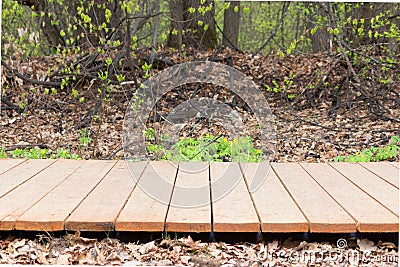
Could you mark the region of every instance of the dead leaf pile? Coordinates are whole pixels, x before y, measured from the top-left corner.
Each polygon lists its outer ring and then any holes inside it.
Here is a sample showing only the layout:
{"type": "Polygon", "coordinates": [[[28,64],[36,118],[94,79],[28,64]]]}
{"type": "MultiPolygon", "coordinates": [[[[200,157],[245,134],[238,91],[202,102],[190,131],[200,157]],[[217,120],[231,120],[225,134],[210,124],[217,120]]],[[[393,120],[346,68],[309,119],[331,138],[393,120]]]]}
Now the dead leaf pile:
{"type": "Polygon", "coordinates": [[[35,240],[23,239],[9,239],[0,241],[0,263],[15,264],[49,264],[70,265],[74,264],[93,265],[161,266],[223,266],[227,267],[254,266],[364,266],[379,266],[384,263],[388,266],[397,266],[398,260],[398,249],[394,243],[380,241],[376,244],[367,239],[350,240],[348,247],[343,249],[337,248],[335,244],[300,241],[289,239],[280,242],[276,240],[259,244],[248,243],[230,244],[223,242],[216,242],[206,243],[199,240],[195,241],[189,236],[184,238],[152,241],[144,244],[134,243],[124,243],[116,239],[108,238],[100,241],[92,238],[85,238],[75,235],[67,235],[60,238],[46,238],[42,236],[35,240]]]}

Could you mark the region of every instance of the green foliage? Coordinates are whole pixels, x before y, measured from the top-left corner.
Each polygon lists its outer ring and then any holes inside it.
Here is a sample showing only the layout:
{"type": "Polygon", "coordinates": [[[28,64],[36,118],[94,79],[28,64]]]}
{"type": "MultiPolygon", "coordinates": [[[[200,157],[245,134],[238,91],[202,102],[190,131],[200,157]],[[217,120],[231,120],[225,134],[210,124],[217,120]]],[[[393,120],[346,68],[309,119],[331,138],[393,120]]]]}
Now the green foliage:
{"type": "Polygon", "coordinates": [[[272,80],[272,86],[265,84],[266,90],[269,92],[279,93],[285,96],[290,100],[294,99],[296,96],[296,94],[288,93],[288,90],[290,90],[294,82],[294,80],[296,77],[296,75],[292,73],[290,73],[289,76],[289,78],[285,79],[282,85],[279,84],[276,80],[272,80]]]}
{"type": "Polygon", "coordinates": [[[150,128],[145,132],[145,136],[148,141],[147,146],[147,150],[151,156],[164,160],[181,161],[212,161],[221,162],[225,160],[227,161],[244,162],[261,162],[262,151],[255,148],[250,137],[244,137],[236,138],[232,141],[227,139],[226,137],[208,135],[202,136],[196,139],[191,137],[187,138],[181,138],[169,149],[167,149],[161,145],[150,141],[150,140],[154,140],[154,130],[150,128]]]}
{"type": "Polygon", "coordinates": [[[360,152],[358,152],[352,155],[346,156],[339,156],[334,159],[335,162],[365,162],[380,161],[384,161],[392,159],[396,159],[399,155],[400,147],[400,136],[392,136],[390,140],[389,144],[384,147],[379,148],[373,146],[360,152]]]}
{"type": "Polygon", "coordinates": [[[0,158],[8,158],[8,156],[6,152],[5,148],[1,148],[0,151],[0,158]]]}
{"type": "MultiPolygon", "coordinates": [[[[21,149],[17,148],[14,150],[9,152],[10,155],[14,158],[18,158],[39,159],[55,159],[59,158],[64,159],[81,159],[79,155],[71,153],[67,150],[65,149],[61,149],[54,151],[48,150],[50,149],[31,148],[27,148],[21,149]]],[[[1,157],[7,157],[7,154],[5,152],[4,147],[1,151],[0,156],[1,157]]]]}
{"type": "Polygon", "coordinates": [[[93,140],[91,139],[93,138],[89,137],[89,133],[88,129],[82,129],[80,132],[79,143],[80,141],[80,149],[82,146],[86,146],[93,140]]]}

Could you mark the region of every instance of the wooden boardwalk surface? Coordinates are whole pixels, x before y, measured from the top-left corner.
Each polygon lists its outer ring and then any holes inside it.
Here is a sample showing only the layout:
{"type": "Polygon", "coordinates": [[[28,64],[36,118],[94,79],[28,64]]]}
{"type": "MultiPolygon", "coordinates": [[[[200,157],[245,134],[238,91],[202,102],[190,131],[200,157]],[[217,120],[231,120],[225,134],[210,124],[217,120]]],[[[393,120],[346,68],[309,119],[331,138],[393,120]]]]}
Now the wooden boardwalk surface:
{"type": "Polygon", "coordinates": [[[66,230],[97,231],[218,232],[303,232],[339,233],[368,232],[399,232],[399,179],[400,171],[398,162],[364,163],[191,163],[151,162],[97,161],[0,159],[0,230],[25,230],[48,231],[66,230]]]}

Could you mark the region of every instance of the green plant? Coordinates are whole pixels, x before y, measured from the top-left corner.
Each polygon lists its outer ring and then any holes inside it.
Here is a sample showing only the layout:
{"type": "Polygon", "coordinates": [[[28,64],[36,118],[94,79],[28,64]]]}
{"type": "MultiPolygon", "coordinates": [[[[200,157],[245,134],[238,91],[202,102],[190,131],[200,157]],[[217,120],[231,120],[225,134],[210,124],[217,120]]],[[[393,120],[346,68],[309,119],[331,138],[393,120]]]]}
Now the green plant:
{"type": "MultiPolygon", "coordinates": [[[[54,152],[48,149],[32,148],[26,148],[22,149],[16,148],[16,149],[9,152],[12,157],[15,158],[41,159],[49,159],[47,158],[54,159],[60,158],[65,159],[81,159],[79,155],[75,154],[71,154],[70,152],[65,149],[60,149],[54,152]]],[[[7,154],[4,155],[7,156],[7,154]]]]}
{"type": "Polygon", "coordinates": [[[26,148],[22,149],[16,148],[16,149],[10,152],[11,156],[14,158],[19,158],[38,159],[42,159],[47,158],[49,153],[48,149],[32,148],[26,148]]]}
{"type": "Polygon", "coordinates": [[[87,146],[92,140],[93,139],[89,137],[89,133],[88,129],[82,129],[80,133],[79,141],[80,143],[80,148],[81,148],[83,144],[83,146],[87,146]]]}
{"type": "Polygon", "coordinates": [[[334,159],[335,162],[362,162],[383,161],[392,159],[396,159],[399,155],[400,147],[399,148],[400,142],[400,136],[392,136],[387,146],[378,148],[373,146],[360,152],[347,156],[339,156],[334,159]]]}
{"type": "Polygon", "coordinates": [[[69,159],[81,159],[79,155],[75,154],[72,154],[67,150],[63,148],[62,148],[58,150],[57,150],[55,154],[52,154],[50,158],[54,158],[69,159]]]}
{"type": "Polygon", "coordinates": [[[151,156],[164,160],[181,161],[215,161],[220,162],[225,161],[248,162],[260,162],[262,154],[261,150],[254,148],[251,137],[244,137],[236,138],[232,141],[225,137],[221,136],[215,136],[207,134],[198,138],[182,138],[174,144],[170,148],[166,148],[159,144],[150,141],[154,136],[154,130],[148,129],[144,133],[148,141],[147,144],[147,150],[151,156]]]}
{"type": "Polygon", "coordinates": [[[0,158],[8,158],[8,156],[6,152],[5,148],[1,148],[0,151],[0,158]]]}

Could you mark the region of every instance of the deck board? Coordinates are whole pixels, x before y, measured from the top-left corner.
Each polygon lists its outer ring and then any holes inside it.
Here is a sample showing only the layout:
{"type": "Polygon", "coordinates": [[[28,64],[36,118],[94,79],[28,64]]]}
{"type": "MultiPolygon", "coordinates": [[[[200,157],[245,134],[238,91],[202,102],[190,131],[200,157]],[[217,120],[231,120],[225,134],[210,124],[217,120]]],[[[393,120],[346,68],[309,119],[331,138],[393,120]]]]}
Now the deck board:
{"type": "Polygon", "coordinates": [[[6,159],[0,161],[0,230],[55,231],[62,230],[85,231],[178,232],[285,232],[314,232],[337,233],[364,232],[399,232],[399,227],[399,166],[392,162],[364,163],[242,163],[223,162],[215,163],[139,162],[85,160],[36,160],[6,159]]]}
{"type": "Polygon", "coordinates": [[[369,171],[358,164],[346,163],[330,163],[330,165],[350,180],[369,195],[384,206],[393,213],[398,216],[399,206],[399,200],[392,197],[394,195],[398,195],[399,189],[388,183],[380,177],[369,171]]]}
{"type": "Polygon", "coordinates": [[[254,201],[256,209],[260,217],[261,223],[261,230],[264,232],[307,232],[309,229],[309,223],[300,210],[294,201],[279,180],[275,173],[272,171],[269,163],[241,163],[243,172],[249,186],[253,191],[250,192],[254,201]],[[252,189],[251,185],[254,185],[252,189]]]}
{"type": "MultiPolygon", "coordinates": [[[[0,192],[0,197],[4,196],[7,193],[11,191],[22,183],[36,175],[41,171],[55,162],[54,160],[28,160],[19,165],[18,164],[18,168],[13,168],[6,172],[0,175],[0,185],[1,183],[0,192]]],[[[7,160],[2,160],[3,163],[7,160]]]]}
{"type": "Polygon", "coordinates": [[[64,222],[74,210],[97,185],[116,163],[113,161],[104,161],[92,160],[90,161],[85,161],[71,174],[61,183],[27,211],[17,220],[16,229],[21,230],[36,230],[53,231],[64,230],[64,222]]]}
{"type": "MultiPolygon", "coordinates": [[[[355,166],[363,168],[357,164],[348,163],[332,164],[333,166],[326,164],[300,163],[301,165],[335,200],[357,220],[357,230],[361,232],[392,232],[397,230],[399,226],[398,222],[399,220],[398,216],[394,215],[370,196],[346,178],[343,174],[348,174],[345,170],[351,168],[355,168],[355,174],[358,170],[355,166]],[[341,174],[338,170],[343,171],[341,174]]],[[[371,177],[361,175],[364,179],[369,180],[371,177]]],[[[383,184],[386,185],[383,181],[379,181],[383,184]]]]}
{"type": "Polygon", "coordinates": [[[117,231],[147,231],[151,232],[155,231],[160,232],[164,231],[166,213],[167,213],[169,201],[171,196],[176,174],[177,173],[176,162],[174,165],[168,162],[150,162],[147,166],[140,178],[139,176],[137,185],[117,219],[115,227],[117,231]]]}
{"type": "Polygon", "coordinates": [[[211,191],[213,215],[213,228],[215,232],[260,232],[260,223],[254,206],[246,186],[244,178],[242,174],[238,163],[225,163],[215,162],[210,165],[211,191]]]}
{"type": "MultiPolygon", "coordinates": [[[[130,175],[129,171],[126,167],[126,163],[122,161],[119,161],[96,187],[72,213],[65,222],[65,229],[68,230],[113,231],[115,228],[115,223],[116,219],[123,207],[128,197],[136,183],[130,175]],[[118,191],[118,195],[114,193],[118,191]]],[[[142,162],[141,165],[145,166],[146,162],[142,162]]]]}
{"type": "Polygon", "coordinates": [[[2,174],[7,171],[11,169],[25,161],[27,160],[25,159],[18,159],[12,160],[0,159],[0,174],[2,174]]]}
{"type": "MultiPolygon", "coordinates": [[[[5,230],[10,230],[16,228],[16,221],[23,213],[40,200],[54,188],[64,180],[80,166],[83,162],[77,161],[57,160],[59,161],[53,161],[51,165],[18,187],[8,194],[0,198],[0,229],[5,230]]],[[[51,207],[46,207],[43,211],[47,211],[51,207]]],[[[26,229],[33,230],[30,226],[26,229]]],[[[37,230],[44,230],[39,227],[37,230]]],[[[43,167],[43,165],[39,164],[37,165],[43,167]]],[[[35,226],[36,226],[36,222],[34,221],[35,226]]]]}
{"type": "Polygon", "coordinates": [[[211,232],[211,208],[210,197],[209,174],[209,163],[205,162],[180,162],[178,172],[166,221],[166,232],[211,232]]]}
{"type": "Polygon", "coordinates": [[[397,168],[387,162],[367,162],[369,163],[361,162],[363,163],[358,163],[368,170],[373,173],[377,175],[388,182],[389,183],[393,185],[397,188],[399,188],[399,172],[397,168]]]}
{"type": "Polygon", "coordinates": [[[293,198],[300,207],[303,212],[310,223],[310,232],[356,232],[356,223],[351,216],[330,197],[312,178],[298,163],[273,163],[272,166],[279,179],[284,183],[286,188],[290,193],[293,198]]]}
{"type": "MultiPolygon", "coordinates": [[[[396,167],[396,168],[400,169],[400,162],[389,162],[390,165],[391,163],[391,165],[396,167]]],[[[400,177],[400,172],[399,175],[400,177]]]]}

